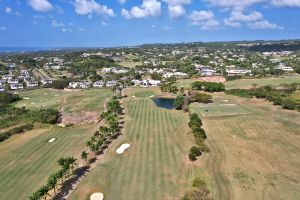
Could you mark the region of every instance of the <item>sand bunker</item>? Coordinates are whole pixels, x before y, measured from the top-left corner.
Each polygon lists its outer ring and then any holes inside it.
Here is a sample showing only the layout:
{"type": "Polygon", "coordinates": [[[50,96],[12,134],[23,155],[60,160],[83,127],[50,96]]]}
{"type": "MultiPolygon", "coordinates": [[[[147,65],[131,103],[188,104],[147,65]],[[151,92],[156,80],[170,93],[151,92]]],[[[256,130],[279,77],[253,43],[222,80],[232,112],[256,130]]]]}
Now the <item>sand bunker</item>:
{"type": "Polygon", "coordinates": [[[48,141],[49,143],[53,143],[54,142],[56,138],[53,138],[48,141]]]}
{"type": "Polygon", "coordinates": [[[53,95],[56,97],[60,95],[58,94],[53,95]]]}
{"type": "Polygon", "coordinates": [[[47,95],[49,93],[44,93],[44,95],[47,95]]]}
{"type": "Polygon", "coordinates": [[[103,200],[104,199],[104,195],[101,193],[94,193],[90,196],[90,200],[103,200]]]}
{"type": "Polygon", "coordinates": [[[130,96],[133,98],[135,98],[135,95],[130,96]]]}
{"type": "Polygon", "coordinates": [[[222,104],[220,105],[227,106],[236,106],[236,104],[222,104]]]}
{"type": "Polygon", "coordinates": [[[155,96],[153,95],[148,96],[151,98],[155,96]]]}
{"type": "Polygon", "coordinates": [[[35,102],[31,102],[31,104],[35,104],[35,102]]]}
{"type": "Polygon", "coordinates": [[[225,102],[228,102],[230,100],[225,99],[221,101],[225,102]]]}
{"type": "Polygon", "coordinates": [[[124,144],[122,144],[116,151],[117,154],[123,154],[126,149],[130,147],[130,144],[126,143],[124,144]]]}
{"type": "Polygon", "coordinates": [[[23,97],[23,99],[29,100],[31,98],[27,97],[23,97]]]}

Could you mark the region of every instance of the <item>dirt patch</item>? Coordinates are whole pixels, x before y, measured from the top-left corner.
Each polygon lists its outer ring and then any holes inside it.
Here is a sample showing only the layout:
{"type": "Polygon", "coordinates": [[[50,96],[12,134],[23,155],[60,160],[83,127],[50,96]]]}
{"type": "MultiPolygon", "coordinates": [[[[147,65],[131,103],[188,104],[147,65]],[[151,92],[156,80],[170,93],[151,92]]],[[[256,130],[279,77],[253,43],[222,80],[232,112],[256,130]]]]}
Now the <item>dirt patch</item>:
{"type": "Polygon", "coordinates": [[[226,79],[222,76],[214,76],[210,77],[200,77],[197,79],[195,80],[206,82],[213,82],[222,83],[226,82],[226,79]]]}
{"type": "Polygon", "coordinates": [[[97,123],[99,119],[98,117],[98,113],[96,112],[86,112],[74,113],[70,113],[62,112],[62,115],[60,124],[66,125],[75,124],[92,123],[97,123]]]}

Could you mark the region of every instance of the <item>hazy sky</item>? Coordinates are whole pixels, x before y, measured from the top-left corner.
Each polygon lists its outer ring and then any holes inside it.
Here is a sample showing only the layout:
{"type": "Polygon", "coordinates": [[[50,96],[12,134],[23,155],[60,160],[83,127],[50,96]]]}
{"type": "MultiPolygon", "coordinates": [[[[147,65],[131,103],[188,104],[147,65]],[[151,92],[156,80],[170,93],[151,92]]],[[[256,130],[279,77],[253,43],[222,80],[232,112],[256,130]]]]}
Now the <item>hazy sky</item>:
{"type": "Polygon", "coordinates": [[[125,45],[133,45],[146,43],[169,42],[212,41],[269,39],[279,39],[300,38],[300,0],[0,0],[0,46],[5,47],[9,46],[20,47],[101,47],[125,45]]]}

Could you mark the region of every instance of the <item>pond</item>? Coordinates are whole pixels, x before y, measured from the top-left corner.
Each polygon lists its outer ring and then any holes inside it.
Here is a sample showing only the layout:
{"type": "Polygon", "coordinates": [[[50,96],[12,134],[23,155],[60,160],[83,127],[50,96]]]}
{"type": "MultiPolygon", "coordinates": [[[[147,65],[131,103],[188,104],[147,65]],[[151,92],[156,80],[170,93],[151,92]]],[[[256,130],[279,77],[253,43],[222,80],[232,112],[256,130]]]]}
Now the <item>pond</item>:
{"type": "Polygon", "coordinates": [[[156,106],[167,109],[174,109],[174,100],[176,99],[168,98],[153,98],[153,100],[156,105],[156,106]]]}

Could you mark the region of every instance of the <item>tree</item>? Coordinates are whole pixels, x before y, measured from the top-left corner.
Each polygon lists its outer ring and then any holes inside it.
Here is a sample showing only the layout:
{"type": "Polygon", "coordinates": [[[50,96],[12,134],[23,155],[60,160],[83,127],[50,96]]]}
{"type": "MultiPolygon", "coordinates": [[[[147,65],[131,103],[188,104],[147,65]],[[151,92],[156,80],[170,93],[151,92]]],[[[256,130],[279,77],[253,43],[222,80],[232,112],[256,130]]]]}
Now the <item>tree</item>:
{"type": "Polygon", "coordinates": [[[47,185],[49,189],[53,189],[56,196],[56,192],[57,180],[58,182],[57,178],[57,174],[55,173],[56,174],[52,174],[49,176],[47,185]]]}
{"type": "Polygon", "coordinates": [[[87,166],[87,162],[88,154],[86,151],[82,151],[81,156],[81,158],[85,160],[87,166]]]}
{"type": "Polygon", "coordinates": [[[155,72],[151,74],[151,78],[154,80],[162,80],[162,76],[157,72],[155,72]]]}
{"type": "Polygon", "coordinates": [[[46,186],[42,186],[38,191],[42,198],[43,197],[45,199],[46,199],[46,195],[48,195],[49,188],[46,186]]]}
{"type": "Polygon", "coordinates": [[[62,79],[60,80],[53,80],[52,84],[51,85],[52,88],[59,89],[65,89],[63,88],[68,87],[69,81],[67,80],[62,79]]]}
{"type": "Polygon", "coordinates": [[[181,93],[180,95],[178,95],[174,102],[174,107],[177,109],[182,109],[182,107],[184,103],[184,97],[181,93]]]}
{"type": "Polygon", "coordinates": [[[41,196],[40,192],[38,191],[36,192],[35,192],[27,199],[32,200],[40,200],[41,196]]]}
{"type": "Polygon", "coordinates": [[[76,163],[77,159],[71,156],[72,157],[68,157],[66,158],[67,162],[70,166],[72,170],[72,174],[74,171],[74,166],[78,164],[76,163]]]}

